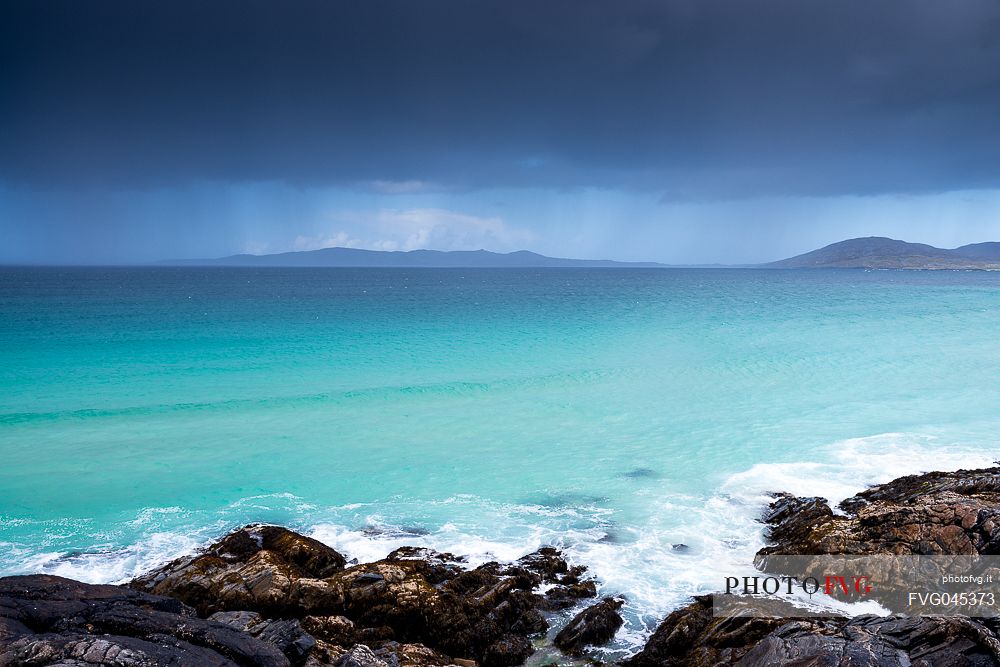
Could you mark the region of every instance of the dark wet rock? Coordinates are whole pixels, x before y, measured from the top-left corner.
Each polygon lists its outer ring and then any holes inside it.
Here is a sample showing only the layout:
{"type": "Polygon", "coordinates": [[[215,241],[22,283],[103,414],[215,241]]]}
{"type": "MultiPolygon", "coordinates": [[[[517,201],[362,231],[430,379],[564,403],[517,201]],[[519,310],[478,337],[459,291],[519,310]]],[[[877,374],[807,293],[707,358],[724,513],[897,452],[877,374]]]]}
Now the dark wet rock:
{"type": "Polygon", "coordinates": [[[960,497],[975,497],[996,503],[1000,501],[1000,467],[973,470],[961,470],[950,472],[932,472],[901,477],[885,484],[874,486],[841,503],[842,508],[849,511],[855,511],[864,505],[880,501],[885,501],[901,504],[908,504],[917,501],[926,502],[928,498],[948,494],[954,494],[960,497]]]}
{"type": "Polygon", "coordinates": [[[544,615],[537,609],[526,609],[521,612],[519,618],[510,626],[513,633],[529,636],[545,634],[549,628],[549,624],[544,615]]]}
{"type": "Polygon", "coordinates": [[[367,646],[362,644],[358,644],[349,650],[334,663],[334,667],[390,667],[390,664],[378,657],[372,649],[367,646]]]}
{"type": "Polygon", "coordinates": [[[307,616],[302,621],[303,629],[314,637],[329,643],[344,646],[350,646],[359,642],[359,632],[353,621],[343,616],[307,616]]]}
{"type": "Polygon", "coordinates": [[[567,654],[578,655],[582,653],[584,647],[592,645],[601,645],[610,641],[624,622],[618,611],[624,602],[620,599],[606,598],[600,602],[587,608],[576,615],[556,636],[554,640],[555,645],[567,654]]]}
{"type": "Polygon", "coordinates": [[[544,606],[544,599],[532,591],[546,578],[550,580],[570,575],[580,578],[582,571],[570,567],[555,549],[550,549],[507,567],[492,562],[470,570],[459,567],[455,557],[424,552],[415,560],[412,553],[395,553],[385,560],[351,567],[322,581],[327,591],[310,614],[339,615],[353,621],[357,641],[369,641],[360,637],[361,628],[390,628],[393,640],[402,644],[420,644],[443,655],[461,659],[502,661],[525,652],[515,646],[530,645],[529,636],[545,632],[548,626],[540,611],[544,606]]]}
{"type": "Polygon", "coordinates": [[[488,647],[481,657],[480,664],[484,667],[512,667],[523,663],[534,652],[534,648],[529,640],[521,636],[511,634],[502,637],[488,647]]]}
{"type": "Polygon", "coordinates": [[[367,572],[354,578],[352,584],[354,586],[361,586],[377,584],[385,581],[383,576],[376,572],[367,572]]]}
{"type": "Polygon", "coordinates": [[[511,567],[500,570],[506,576],[519,578],[523,588],[532,588],[540,584],[547,584],[551,586],[538,601],[539,608],[546,611],[556,611],[575,606],[582,599],[596,597],[597,591],[595,581],[583,578],[587,569],[582,566],[570,566],[559,551],[553,547],[543,547],[521,558],[511,567]]]}
{"type": "Polygon", "coordinates": [[[739,665],[743,667],[802,667],[806,666],[885,667],[923,666],[928,667],[993,667],[1000,663],[1000,645],[994,629],[974,619],[955,617],[887,617],[861,616],[851,619],[781,619],[740,617],[714,618],[710,596],[700,596],[691,604],[674,612],[660,625],[641,652],[623,663],[624,667],[700,667],[708,665],[739,665]]]}
{"type": "Polygon", "coordinates": [[[283,652],[293,665],[302,665],[316,644],[315,640],[303,630],[298,619],[269,620],[263,626],[252,631],[252,635],[276,647],[283,652]]]}
{"type": "MultiPolygon", "coordinates": [[[[269,618],[257,612],[247,610],[218,612],[207,619],[197,617],[195,610],[176,600],[117,586],[93,586],[53,576],[0,578],[0,666],[30,665],[146,667],[330,667],[334,665],[366,665],[370,667],[427,667],[451,665],[474,667],[474,661],[453,658],[421,643],[392,641],[393,629],[387,626],[360,627],[346,617],[269,618]]],[[[514,590],[495,605],[488,617],[495,627],[479,636],[484,654],[513,656],[520,643],[506,628],[520,620],[523,610],[517,605],[531,603],[530,592],[514,590]]],[[[365,586],[386,585],[384,577],[365,586]]]]}
{"type": "Polygon", "coordinates": [[[442,666],[455,664],[452,658],[420,644],[403,644],[396,642],[385,642],[375,651],[375,655],[392,667],[437,666],[442,666]]]}
{"type": "Polygon", "coordinates": [[[20,638],[4,643],[0,651],[0,665],[11,667],[51,665],[61,667],[89,667],[97,665],[120,667],[145,667],[161,665],[175,667],[236,667],[238,663],[229,660],[213,651],[184,642],[177,641],[166,645],[161,641],[149,641],[123,636],[96,636],[81,634],[39,634],[20,638]]]}
{"type": "MultiPolygon", "coordinates": [[[[462,566],[462,557],[411,547],[398,548],[383,560],[346,567],[342,556],[320,544],[275,527],[253,526],[234,532],[196,557],[178,560],[131,583],[138,590],[170,594],[195,607],[203,615],[224,611],[218,618],[279,646],[293,663],[300,664],[307,654],[309,667],[342,659],[359,660],[364,656],[344,657],[350,647],[364,644],[377,653],[390,642],[398,646],[422,646],[440,659],[491,661],[498,665],[524,655],[530,637],[546,633],[548,626],[543,610],[568,607],[596,594],[596,583],[584,578],[586,568],[569,565],[558,550],[548,546],[509,565],[490,563],[471,569],[462,566]],[[317,642],[312,650],[295,640],[300,632],[317,642]],[[543,583],[550,587],[545,597],[534,592],[543,583]],[[247,609],[260,614],[259,620],[245,614],[247,609]],[[289,619],[300,625],[281,625],[289,619]]],[[[378,660],[386,660],[394,667],[393,659],[381,654],[378,660]]]]}
{"type": "MultiPolygon", "coordinates": [[[[405,644],[389,640],[374,648],[366,644],[358,644],[342,652],[327,664],[347,667],[416,667],[444,667],[457,664],[452,658],[420,644],[405,644]]],[[[462,660],[458,663],[465,663],[471,667],[475,667],[476,663],[462,660]]]]}
{"type": "Polygon", "coordinates": [[[845,515],[836,515],[823,498],[800,498],[784,494],[778,494],[764,517],[772,545],[761,551],[761,555],[876,554],[916,555],[937,554],[959,555],[1000,554],[1000,468],[939,472],[903,477],[867,490],[840,503],[845,515]]]}
{"type": "Polygon", "coordinates": [[[823,544],[822,540],[834,523],[834,514],[825,499],[816,497],[797,497],[783,493],[774,494],[775,499],[770,505],[762,518],[767,527],[765,531],[766,537],[775,546],[766,548],[762,553],[786,553],[783,549],[794,549],[789,555],[805,554],[810,549],[822,549],[832,547],[832,544],[823,544]]]}
{"type": "Polygon", "coordinates": [[[460,574],[448,567],[440,568],[418,560],[387,560],[353,567],[322,582],[325,589],[310,607],[312,613],[323,612],[345,616],[360,627],[390,627],[397,641],[422,643],[461,655],[473,650],[476,639],[475,622],[489,606],[489,602],[470,596],[461,596],[451,592],[447,585],[460,574]]]}
{"type": "Polygon", "coordinates": [[[588,580],[564,586],[562,585],[551,587],[545,594],[541,606],[544,610],[555,611],[571,608],[578,604],[581,600],[596,597],[597,593],[596,582],[588,580]]]}
{"type": "Polygon", "coordinates": [[[787,623],[760,642],[746,655],[742,663],[748,667],[757,667],[829,663],[833,656],[840,656],[840,664],[903,667],[913,665],[944,666],[993,667],[1000,662],[1000,645],[994,632],[976,620],[968,618],[914,617],[884,617],[860,616],[845,622],[831,623],[827,629],[831,634],[813,632],[811,625],[800,622],[787,623]]]}
{"type": "Polygon", "coordinates": [[[383,625],[375,627],[363,627],[358,629],[357,634],[357,642],[362,643],[368,643],[373,644],[385,641],[390,641],[395,639],[395,632],[391,627],[383,625]]]}
{"type": "Polygon", "coordinates": [[[200,554],[179,559],[133,581],[130,585],[134,589],[179,599],[206,615],[219,611],[253,610],[269,616],[294,615],[301,611],[300,598],[308,597],[312,591],[307,582],[320,580],[343,569],[347,562],[341,554],[317,541],[277,526],[251,525],[233,532],[200,554]],[[297,590],[302,580],[304,590],[297,590]]]}
{"type": "Polygon", "coordinates": [[[780,619],[759,619],[744,617],[714,618],[712,612],[712,601],[710,596],[699,596],[690,604],[673,612],[661,623],[640,653],[623,662],[624,667],[700,667],[704,665],[729,665],[740,664],[740,660],[763,639],[787,622],[780,619]]]}
{"type": "Polygon", "coordinates": [[[31,629],[19,621],[12,618],[8,618],[0,615],[0,642],[30,634],[32,633],[31,629]]]}
{"type": "Polygon", "coordinates": [[[542,581],[546,583],[557,583],[561,577],[569,572],[569,566],[559,550],[554,547],[543,547],[523,557],[516,562],[517,566],[540,576],[542,581]]]}
{"type": "Polygon", "coordinates": [[[257,612],[219,612],[211,616],[209,620],[225,624],[245,632],[279,649],[289,660],[292,665],[299,665],[303,664],[316,644],[315,639],[304,630],[297,619],[265,620],[257,612]]]}
{"type": "Polygon", "coordinates": [[[317,640],[316,645],[311,652],[303,667],[330,667],[338,661],[352,647],[346,647],[317,640]]]}
{"type": "Polygon", "coordinates": [[[266,622],[257,612],[243,611],[238,611],[236,612],[218,612],[210,616],[208,620],[219,622],[242,631],[248,632],[266,622]]]}
{"type": "Polygon", "coordinates": [[[197,618],[193,610],[176,600],[142,593],[122,587],[90,585],[54,576],[35,575],[0,579],[0,611],[4,636],[0,637],[0,665],[57,665],[88,664],[125,666],[168,665],[199,667],[215,665],[224,666],[286,667],[290,661],[277,648],[238,629],[225,624],[197,618]]]}
{"type": "Polygon", "coordinates": [[[586,572],[587,568],[583,566],[570,566],[565,574],[558,578],[560,585],[569,585],[578,584],[584,581],[583,576],[586,572]]]}
{"type": "Polygon", "coordinates": [[[679,553],[690,553],[692,550],[690,546],[686,544],[682,543],[672,544],[672,550],[679,553]]]}

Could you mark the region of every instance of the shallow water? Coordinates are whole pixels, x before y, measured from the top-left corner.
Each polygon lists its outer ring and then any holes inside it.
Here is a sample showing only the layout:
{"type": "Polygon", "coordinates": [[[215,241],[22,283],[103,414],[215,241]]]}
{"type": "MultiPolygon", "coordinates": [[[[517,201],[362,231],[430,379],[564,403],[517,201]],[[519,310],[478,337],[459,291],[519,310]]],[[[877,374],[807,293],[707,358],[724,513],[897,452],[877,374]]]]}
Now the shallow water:
{"type": "Polygon", "coordinates": [[[361,560],[378,557],[400,544],[424,544],[483,559],[512,559],[543,544],[558,543],[602,578],[604,593],[626,594],[628,621],[614,649],[632,648],[659,618],[693,592],[718,589],[724,576],[745,569],[762,540],[755,519],[770,489],[844,498],[867,484],[911,472],[990,464],[997,456],[994,436],[1000,425],[1000,274],[974,272],[693,270],[432,270],[125,268],[50,269],[0,268],[0,573],[51,572],[91,581],[120,581],[249,521],[272,521],[303,530],[361,560]]]}

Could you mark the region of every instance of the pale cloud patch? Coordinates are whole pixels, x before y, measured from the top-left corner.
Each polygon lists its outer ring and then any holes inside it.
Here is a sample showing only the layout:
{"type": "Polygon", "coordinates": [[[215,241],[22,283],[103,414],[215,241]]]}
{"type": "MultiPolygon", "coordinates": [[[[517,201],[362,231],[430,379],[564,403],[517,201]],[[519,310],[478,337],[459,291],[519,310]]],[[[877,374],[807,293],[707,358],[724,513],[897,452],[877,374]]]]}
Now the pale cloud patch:
{"type": "Polygon", "coordinates": [[[269,253],[270,249],[270,245],[266,242],[262,242],[251,240],[245,241],[240,249],[240,253],[257,255],[269,253]]]}
{"type": "Polygon", "coordinates": [[[419,180],[374,180],[366,183],[367,189],[379,194],[387,194],[391,195],[402,194],[412,194],[444,191],[446,188],[431,182],[419,180]]]}
{"type": "Polygon", "coordinates": [[[332,235],[305,236],[301,235],[296,237],[292,245],[292,249],[298,251],[303,251],[314,250],[331,247],[339,247],[356,248],[365,246],[361,239],[353,238],[343,230],[332,235]]]}
{"type": "Polygon", "coordinates": [[[310,249],[335,245],[380,250],[397,250],[406,251],[425,248],[443,250],[473,250],[482,248],[503,251],[521,249],[534,240],[535,236],[531,231],[507,225],[500,217],[483,217],[440,208],[416,208],[412,209],[383,209],[373,212],[337,212],[330,215],[329,219],[351,230],[342,229],[332,234],[315,237],[300,237],[296,241],[296,249],[310,249]]]}

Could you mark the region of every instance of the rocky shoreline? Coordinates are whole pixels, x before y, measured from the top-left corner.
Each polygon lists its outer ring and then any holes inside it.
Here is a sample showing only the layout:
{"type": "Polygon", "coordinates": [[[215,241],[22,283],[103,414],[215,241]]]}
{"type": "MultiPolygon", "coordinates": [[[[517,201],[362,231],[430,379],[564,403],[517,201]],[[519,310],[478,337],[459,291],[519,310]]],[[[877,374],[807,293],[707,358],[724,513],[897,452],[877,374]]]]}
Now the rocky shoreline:
{"type": "MultiPolygon", "coordinates": [[[[198,554],[173,561],[122,586],[90,585],[45,574],[0,578],[0,667],[20,665],[88,666],[394,667],[436,665],[511,667],[522,664],[540,647],[554,646],[570,660],[581,660],[589,647],[608,643],[622,625],[620,598],[597,599],[597,586],[583,565],[568,563],[559,551],[547,546],[512,563],[467,567],[459,555],[402,547],[377,562],[357,564],[320,542],[278,526],[254,525],[238,529],[198,554]]],[[[865,616],[837,619],[714,618],[708,595],[668,615],[649,639],[643,651],[622,663],[626,667],[790,666],[1000,665],[1000,623],[991,619],[865,616]]],[[[778,495],[762,517],[770,543],[757,558],[780,554],[1000,554],[1000,467],[904,477],[865,491],[841,503],[836,513],[824,499],[778,495]]]]}

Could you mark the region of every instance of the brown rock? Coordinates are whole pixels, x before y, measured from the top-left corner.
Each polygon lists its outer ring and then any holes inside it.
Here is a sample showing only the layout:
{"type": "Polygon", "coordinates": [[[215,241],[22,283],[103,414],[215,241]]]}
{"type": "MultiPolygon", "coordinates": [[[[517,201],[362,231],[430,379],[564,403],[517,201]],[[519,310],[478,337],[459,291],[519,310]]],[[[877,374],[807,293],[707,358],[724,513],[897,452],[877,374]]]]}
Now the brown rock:
{"type": "Polygon", "coordinates": [[[150,593],[174,597],[194,607],[203,616],[219,611],[253,610],[266,615],[296,615],[302,611],[298,600],[321,598],[325,590],[322,583],[312,583],[343,569],[345,562],[344,556],[317,541],[277,526],[253,525],[235,531],[200,554],[176,560],[153,572],[138,578],[129,584],[132,588],[150,593]]]}
{"type": "Polygon", "coordinates": [[[453,659],[421,644],[401,644],[397,642],[386,642],[376,650],[375,654],[394,667],[441,667],[454,664],[453,659]]]}
{"type": "Polygon", "coordinates": [[[307,616],[302,621],[302,625],[305,631],[317,638],[326,642],[343,646],[349,646],[357,643],[358,631],[353,621],[343,616],[307,616]]]}
{"type": "Polygon", "coordinates": [[[532,644],[524,637],[516,635],[505,635],[489,646],[484,652],[480,661],[481,667],[511,667],[522,664],[534,651],[532,644]]]}
{"type": "Polygon", "coordinates": [[[596,593],[594,582],[583,580],[584,567],[570,567],[555,548],[544,548],[509,567],[492,562],[471,570],[463,569],[461,558],[424,549],[400,548],[383,560],[344,568],[344,557],[317,542],[273,526],[249,526],[230,535],[195,557],[178,560],[131,583],[132,588],[174,596],[196,607],[200,614],[254,611],[266,619],[301,619],[303,631],[319,640],[305,663],[313,667],[339,660],[367,659],[365,655],[345,657],[351,647],[364,644],[377,653],[391,641],[395,646],[423,646],[436,657],[419,658],[420,653],[378,654],[376,660],[402,660],[440,660],[452,658],[493,661],[496,665],[527,655],[528,637],[546,632],[548,625],[540,611],[553,599],[571,603],[596,593]],[[532,592],[543,580],[556,584],[547,599],[532,592]]]}
{"type": "Polygon", "coordinates": [[[847,515],[836,515],[822,498],[798,498],[779,493],[764,517],[771,545],[761,551],[760,555],[877,554],[918,555],[932,554],[967,555],[1000,553],[1000,467],[904,477],[870,489],[844,501],[840,507],[847,515]]]}

